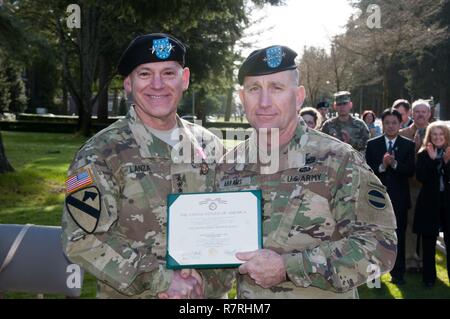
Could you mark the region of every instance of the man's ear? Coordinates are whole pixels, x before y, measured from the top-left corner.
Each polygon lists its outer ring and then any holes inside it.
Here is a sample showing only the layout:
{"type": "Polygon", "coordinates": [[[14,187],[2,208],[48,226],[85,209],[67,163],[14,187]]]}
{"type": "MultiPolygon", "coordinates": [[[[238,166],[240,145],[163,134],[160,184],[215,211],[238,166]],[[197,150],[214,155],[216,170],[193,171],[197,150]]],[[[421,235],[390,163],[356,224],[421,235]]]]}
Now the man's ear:
{"type": "Polygon", "coordinates": [[[124,79],[123,83],[125,91],[129,94],[132,92],[132,85],[130,76],[128,76],[124,79]]]}
{"type": "Polygon", "coordinates": [[[305,97],[306,93],[305,94],[305,89],[303,86],[299,86],[297,89],[296,96],[296,108],[297,112],[299,112],[304,102],[305,97]]]}
{"type": "Polygon", "coordinates": [[[239,88],[238,94],[239,92],[239,97],[242,105],[244,105],[244,90],[242,87],[240,90],[239,88]]]}
{"type": "Polygon", "coordinates": [[[336,102],[334,102],[332,108],[333,106],[333,110],[336,111],[337,107],[336,102]]]}
{"type": "Polygon", "coordinates": [[[188,89],[190,80],[190,69],[187,67],[185,67],[182,72],[183,90],[184,91],[188,89]]]}
{"type": "Polygon", "coordinates": [[[353,107],[353,104],[350,100],[349,104],[350,106],[350,111],[353,107]]]}

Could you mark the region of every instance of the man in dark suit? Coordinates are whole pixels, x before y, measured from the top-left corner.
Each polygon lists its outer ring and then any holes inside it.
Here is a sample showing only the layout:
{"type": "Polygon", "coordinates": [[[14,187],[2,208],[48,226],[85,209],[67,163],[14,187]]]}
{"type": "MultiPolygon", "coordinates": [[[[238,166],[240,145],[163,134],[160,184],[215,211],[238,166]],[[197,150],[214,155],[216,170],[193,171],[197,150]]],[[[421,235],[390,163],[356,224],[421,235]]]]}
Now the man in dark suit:
{"type": "Polygon", "coordinates": [[[384,134],[368,141],[366,153],[366,159],[368,164],[386,187],[392,202],[397,222],[397,234],[398,240],[397,257],[394,268],[391,270],[392,282],[399,285],[405,284],[404,275],[406,270],[405,263],[405,234],[407,222],[407,214],[408,210],[411,206],[411,202],[408,178],[414,176],[415,164],[415,144],[410,140],[397,134],[401,128],[402,116],[396,109],[386,109],[381,116],[383,125],[384,134]]]}

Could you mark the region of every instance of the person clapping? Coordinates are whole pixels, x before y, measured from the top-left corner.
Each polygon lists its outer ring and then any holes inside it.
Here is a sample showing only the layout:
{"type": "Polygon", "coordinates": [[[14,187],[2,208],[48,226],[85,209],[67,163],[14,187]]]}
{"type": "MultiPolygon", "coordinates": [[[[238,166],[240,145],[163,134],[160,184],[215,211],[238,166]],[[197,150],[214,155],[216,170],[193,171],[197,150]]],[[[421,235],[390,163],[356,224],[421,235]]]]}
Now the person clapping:
{"type": "MultiPolygon", "coordinates": [[[[419,151],[416,168],[416,176],[418,181],[422,183],[422,187],[417,200],[413,228],[414,232],[422,235],[423,241],[423,282],[426,287],[433,287],[436,279],[436,267],[435,263],[436,245],[436,241],[440,231],[444,231],[444,237],[447,256],[449,256],[450,250],[450,137],[450,129],[442,122],[438,121],[431,124],[427,127],[423,144],[419,151]]],[[[447,258],[447,270],[450,279],[450,260],[447,258]]]]}

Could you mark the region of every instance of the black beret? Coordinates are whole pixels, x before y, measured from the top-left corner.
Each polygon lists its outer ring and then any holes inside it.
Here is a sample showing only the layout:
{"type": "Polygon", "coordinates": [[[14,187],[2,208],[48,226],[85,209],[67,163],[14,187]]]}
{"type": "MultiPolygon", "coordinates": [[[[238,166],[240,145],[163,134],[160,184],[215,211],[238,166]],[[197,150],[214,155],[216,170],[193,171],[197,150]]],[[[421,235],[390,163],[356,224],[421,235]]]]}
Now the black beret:
{"type": "Polygon", "coordinates": [[[326,101],[321,101],[323,102],[319,102],[316,106],[316,109],[323,108],[329,108],[329,103],[326,101]]]}
{"type": "Polygon", "coordinates": [[[167,34],[161,33],[154,33],[145,35],[139,36],[133,40],[124,52],[121,57],[118,64],[118,72],[123,76],[127,76],[138,66],[142,64],[155,62],[176,61],[184,68],[186,50],[185,46],[177,39],[167,34]]]}
{"type": "Polygon", "coordinates": [[[252,76],[265,75],[298,68],[296,67],[295,60],[297,53],[288,47],[284,46],[272,46],[262,49],[253,51],[245,60],[239,70],[238,76],[239,84],[242,85],[246,76],[252,76]]]}

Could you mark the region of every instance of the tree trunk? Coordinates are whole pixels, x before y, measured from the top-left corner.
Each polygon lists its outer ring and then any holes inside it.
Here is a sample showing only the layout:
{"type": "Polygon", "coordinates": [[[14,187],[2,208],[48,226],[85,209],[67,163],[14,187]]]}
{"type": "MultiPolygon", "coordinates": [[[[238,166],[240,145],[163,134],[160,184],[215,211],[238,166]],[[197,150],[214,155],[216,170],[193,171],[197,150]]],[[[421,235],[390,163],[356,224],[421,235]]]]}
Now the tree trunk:
{"type": "Polygon", "coordinates": [[[85,137],[90,135],[92,108],[95,100],[92,97],[92,87],[95,81],[95,72],[98,65],[100,36],[99,32],[100,10],[96,5],[90,5],[83,8],[82,13],[83,28],[79,30],[80,51],[81,90],[80,95],[82,101],[79,110],[79,127],[80,131],[85,137]]]}
{"type": "Polygon", "coordinates": [[[65,115],[67,114],[71,115],[69,113],[68,96],[68,92],[65,84],[63,80],[62,91],[62,107],[61,114],[65,115]]]}
{"type": "Polygon", "coordinates": [[[340,90],[340,78],[336,58],[335,46],[333,44],[331,47],[331,52],[333,64],[333,72],[335,77],[336,91],[337,92],[341,91],[340,90]]]}
{"type": "Polygon", "coordinates": [[[119,110],[118,115],[123,116],[125,116],[126,115],[128,111],[128,107],[126,102],[126,98],[125,97],[121,97],[120,99],[119,106],[119,110]]]}
{"type": "Polygon", "coordinates": [[[230,88],[227,93],[226,107],[225,112],[225,122],[229,122],[231,117],[231,113],[232,105],[233,90],[234,89],[230,88]]]}
{"type": "Polygon", "coordinates": [[[119,106],[118,95],[118,91],[116,87],[113,91],[113,115],[115,116],[119,115],[119,106]]]}
{"type": "Polygon", "coordinates": [[[8,172],[13,172],[14,170],[12,166],[10,164],[6,156],[6,154],[4,148],[1,132],[0,133],[0,174],[2,174],[8,172]]]}
{"type": "Polygon", "coordinates": [[[442,120],[446,120],[450,119],[450,88],[445,86],[441,86],[440,91],[440,119],[442,120]]]}
{"type": "Polygon", "coordinates": [[[383,85],[382,104],[385,106],[389,105],[389,68],[385,67],[383,70],[383,85]]]}
{"type": "Polygon", "coordinates": [[[26,113],[31,113],[35,112],[36,100],[36,94],[33,67],[31,66],[32,67],[27,67],[26,71],[26,77],[27,81],[25,82],[27,99],[27,106],[25,110],[26,113]]]}
{"type": "Polygon", "coordinates": [[[99,59],[99,89],[105,88],[99,93],[98,102],[98,106],[97,113],[98,121],[103,123],[107,122],[108,116],[108,90],[107,86],[109,81],[109,68],[107,60],[102,54],[99,59]]]}
{"type": "Polygon", "coordinates": [[[79,110],[78,127],[79,132],[84,136],[88,137],[91,133],[91,114],[92,113],[87,110],[92,108],[88,107],[79,107],[78,110],[79,110]]]}

